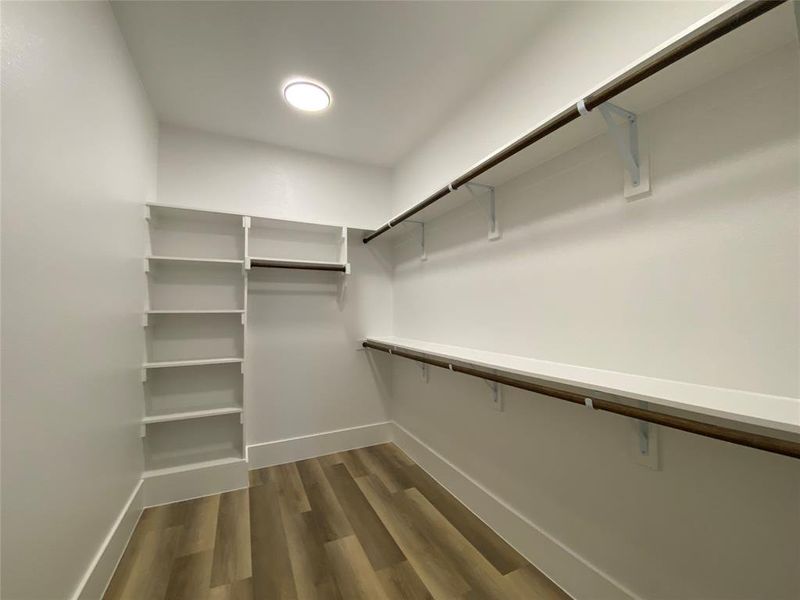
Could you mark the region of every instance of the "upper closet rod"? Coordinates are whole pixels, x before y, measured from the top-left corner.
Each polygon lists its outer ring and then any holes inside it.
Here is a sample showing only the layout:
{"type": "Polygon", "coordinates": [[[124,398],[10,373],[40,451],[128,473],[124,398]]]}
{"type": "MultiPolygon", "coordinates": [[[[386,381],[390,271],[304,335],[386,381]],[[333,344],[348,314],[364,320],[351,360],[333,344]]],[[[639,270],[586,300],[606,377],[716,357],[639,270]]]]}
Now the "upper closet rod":
{"type": "Polygon", "coordinates": [[[580,116],[579,103],[588,112],[638,83],[715,40],[782,4],[786,0],[755,0],[739,4],[728,13],[698,29],[683,39],[657,53],[622,75],[601,87],[578,103],[562,111],[540,126],[490,157],[424,200],[392,219],[386,224],[363,238],[363,244],[369,242],[470,181],[534,143],[566,125],[580,116]]]}

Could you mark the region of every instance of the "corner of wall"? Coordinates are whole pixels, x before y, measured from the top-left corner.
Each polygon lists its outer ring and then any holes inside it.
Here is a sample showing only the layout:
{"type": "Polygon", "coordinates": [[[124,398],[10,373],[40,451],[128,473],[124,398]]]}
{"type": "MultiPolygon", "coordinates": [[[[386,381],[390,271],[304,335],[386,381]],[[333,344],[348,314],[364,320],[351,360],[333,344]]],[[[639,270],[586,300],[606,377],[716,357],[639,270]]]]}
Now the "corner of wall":
{"type": "Polygon", "coordinates": [[[143,480],[140,479],[100,546],[72,596],[71,600],[94,600],[103,596],[129,542],[143,510],[143,480]]]}

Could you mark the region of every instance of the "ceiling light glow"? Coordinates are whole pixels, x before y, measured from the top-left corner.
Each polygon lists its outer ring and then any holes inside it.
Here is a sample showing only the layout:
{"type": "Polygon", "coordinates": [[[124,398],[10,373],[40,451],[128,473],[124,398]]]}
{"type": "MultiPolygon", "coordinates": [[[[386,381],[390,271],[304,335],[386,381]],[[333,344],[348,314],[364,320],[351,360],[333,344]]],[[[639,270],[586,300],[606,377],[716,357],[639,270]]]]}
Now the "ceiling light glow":
{"type": "Polygon", "coordinates": [[[283,89],[283,94],[286,101],[292,106],[302,111],[317,112],[327,109],[331,103],[331,95],[323,86],[317,83],[306,80],[293,80],[285,85],[283,89]]]}

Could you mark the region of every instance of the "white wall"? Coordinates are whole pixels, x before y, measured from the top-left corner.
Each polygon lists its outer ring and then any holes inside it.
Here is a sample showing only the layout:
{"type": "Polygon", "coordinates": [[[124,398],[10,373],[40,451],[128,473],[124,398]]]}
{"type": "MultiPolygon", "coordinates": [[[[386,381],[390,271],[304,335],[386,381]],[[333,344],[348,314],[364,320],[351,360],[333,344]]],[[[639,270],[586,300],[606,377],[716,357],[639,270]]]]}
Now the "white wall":
{"type": "Polygon", "coordinates": [[[43,600],[70,597],[139,480],[143,466],[138,429],[143,403],[138,369],[141,362],[142,252],[142,203],[155,196],[157,126],[107,3],[54,3],[4,2],[2,8],[2,389],[2,598],[43,600]]]}
{"type": "Polygon", "coordinates": [[[531,35],[532,42],[510,63],[482,86],[480,92],[465,100],[464,105],[403,160],[394,171],[392,213],[396,214],[452,181],[491,153],[515,140],[542,120],[642,55],[724,4],[717,1],[658,2],[640,1],[571,1],[560,3],[531,35]]]}
{"type": "MultiPolygon", "coordinates": [[[[485,211],[473,203],[440,218],[426,227],[428,262],[420,263],[415,239],[397,247],[394,285],[395,335],[683,381],[796,396],[799,392],[798,253],[798,54],[793,44],[642,115],[641,125],[651,145],[653,196],[630,203],[622,198],[622,167],[607,137],[597,138],[497,189],[502,240],[487,243],[485,211]]],[[[641,598],[793,598],[799,596],[800,466],[797,461],[662,428],[660,472],[637,465],[631,455],[632,422],[517,391],[505,390],[506,412],[491,410],[486,386],[480,381],[434,369],[426,386],[413,362],[394,360],[391,413],[394,420],[554,538],[641,598]]],[[[515,89],[492,89],[479,97],[396,172],[396,207],[429,190],[436,174],[455,174],[477,159],[482,140],[468,141],[494,118],[515,122],[515,89]]],[[[590,83],[560,83],[542,92],[550,110],[590,83]]],[[[672,3],[631,9],[649,12],[661,25],[695,7],[672,3]]],[[[567,55],[552,67],[560,73],[578,73],[576,57],[567,55]]],[[[577,573],[552,572],[566,589],[579,590],[577,573]]],[[[554,564],[554,544],[529,557],[539,564],[554,564]]],[[[598,18],[593,40],[609,34],[608,22],[598,18]]],[[[599,52],[580,56],[597,69],[599,52]]],[[[546,44],[565,33],[561,27],[541,41],[546,44]]],[[[596,8],[584,6],[588,20],[596,8]]]]}
{"type": "MultiPolygon", "coordinates": [[[[378,379],[358,351],[359,339],[376,331],[390,333],[392,314],[391,265],[378,245],[363,246],[359,231],[350,231],[350,260],[352,267],[345,290],[341,289],[342,275],[320,272],[252,269],[249,278],[246,377],[246,441],[252,445],[386,421],[388,415],[378,379]]],[[[388,213],[390,178],[387,169],[191,130],[162,126],[159,154],[159,202],[210,208],[281,218],[371,228],[383,221],[388,213]]]]}
{"type": "Polygon", "coordinates": [[[389,173],[387,169],[215,134],[163,125],[161,129],[159,148],[159,202],[230,211],[293,220],[338,224],[373,229],[385,220],[388,211],[389,173]]]}
{"type": "Polygon", "coordinates": [[[392,309],[391,267],[360,241],[360,235],[352,234],[350,241],[351,275],[347,276],[347,287],[341,297],[341,275],[315,272],[255,269],[251,271],[248,306],[247,389],[247,444],[253,444],[387,421],[386,398],[382,395],[381,378],[374,376],[369,363],[358,350],[361,339],[376,331],[391,332],[392,309]]]}

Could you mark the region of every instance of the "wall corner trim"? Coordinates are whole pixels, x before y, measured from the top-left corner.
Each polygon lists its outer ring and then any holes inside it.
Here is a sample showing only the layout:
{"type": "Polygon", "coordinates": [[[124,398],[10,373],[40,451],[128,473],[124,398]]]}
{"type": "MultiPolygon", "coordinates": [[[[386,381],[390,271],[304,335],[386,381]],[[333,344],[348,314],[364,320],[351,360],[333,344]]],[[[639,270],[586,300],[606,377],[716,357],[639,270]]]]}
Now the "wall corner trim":
{"type": "Polygon", "coordinates": [[[252,470],[321,456],[329,454],[388,442],[392,440],[392,421],[380,422],[272,441],[248,445],[248,468],[252,470]]]}
{"type": "Polygon", "coordinates": [[[143,480],[139,479],[132,492],[97,551],[71,597],[71,600],[95,600],[102,597],[129,542],[143,509],[143,497],[142,492],[143,480]]]}
{"type": "Polygon", "coordinates": [[[502,538],[570,595],[575,598],[589,598],[615,600],[643,600],[637,594],[578,554],[484,486],[401,425],[393,421],[393,442],[429,474],[502,538]]]}

